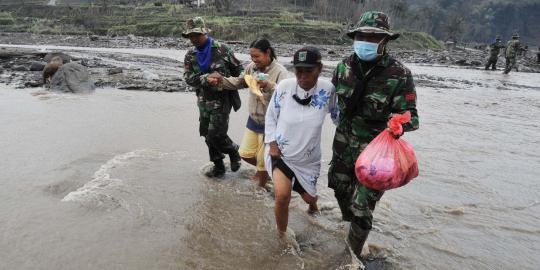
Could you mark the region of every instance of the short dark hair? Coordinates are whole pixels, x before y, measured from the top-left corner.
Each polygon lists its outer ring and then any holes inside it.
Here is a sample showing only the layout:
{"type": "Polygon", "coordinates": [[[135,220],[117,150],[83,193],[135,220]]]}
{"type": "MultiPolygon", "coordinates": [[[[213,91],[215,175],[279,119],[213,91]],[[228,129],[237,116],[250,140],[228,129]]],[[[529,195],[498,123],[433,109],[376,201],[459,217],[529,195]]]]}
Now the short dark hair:
{"type": "Polygon", "coordinates": [[[265,38],[259,38],[254,41],[251,44],[249,48],[255,48],[265,53],[269,50],[270,50],[270,58],[273,59],[277,59],[274,48],[271,45],[269,40],[265,38]]]}

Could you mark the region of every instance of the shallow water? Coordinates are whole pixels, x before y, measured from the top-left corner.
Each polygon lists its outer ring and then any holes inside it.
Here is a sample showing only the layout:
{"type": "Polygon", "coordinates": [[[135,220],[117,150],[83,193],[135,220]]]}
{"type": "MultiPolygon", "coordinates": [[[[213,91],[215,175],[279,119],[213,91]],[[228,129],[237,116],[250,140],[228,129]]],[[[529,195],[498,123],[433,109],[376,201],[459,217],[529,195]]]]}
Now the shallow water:
{"type": "MultiPolygon", "coordinates": [[[[5,86],[0,87],[0,191],[0,269],[346,269],[351,260],[343,242],[348,224],[342,222],[331,190],[326,187],[327,165],[323,166],[319,187],[322,215],[314,218],[304,213],[306,207],[297,195],[291,203],[290,226],[296,233],[301,252],[283,252],[276,239],[272,194],[258,191],[248,178],[254,171],[246,163],[238,173],[228,173],[226,179],[219,181],[204,178],[201,173],[208,167],[206,147],[197,133],[197,113],[194,94],[188,93],[129,92],[112,89],[99,89],[92,95],[44,94],[35,90],[15,90],[5,86]]],[[[540,126],[535,118],[540,111],[540,78],[539,74],[513,73],[506,75],[475,70],[410,65],[418,81],[418,105],[422,128],[403,137],[414,146],[420,165],[420,176],[407,186],[386,193],[376,208],[374,229],[368,240],[372,252],[387,258],[382,269],[537,269],[540,264],[539,193],[540,155],[538,151],[540,126]]],[[[240,142],[247,113],[245,107],[232,115],[229,135],[236,141],[240,142]]],[[[323,165],[329,162],[333,127],[328,120],[323,133],[323,165]]]]}

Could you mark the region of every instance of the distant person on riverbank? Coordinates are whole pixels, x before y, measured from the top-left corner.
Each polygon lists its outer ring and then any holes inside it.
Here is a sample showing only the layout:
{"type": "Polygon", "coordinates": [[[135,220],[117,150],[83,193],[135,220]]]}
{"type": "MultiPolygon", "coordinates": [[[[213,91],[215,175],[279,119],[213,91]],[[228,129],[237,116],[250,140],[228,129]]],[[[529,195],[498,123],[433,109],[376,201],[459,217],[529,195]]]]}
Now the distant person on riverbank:
{"type": "Polygon", "coordinates": [[[512,40],[508,41],[506,48],[505,56],[506,58],[506,65],[505,69],[504,74],[508,74],[514,67],[518,72],[518,68],[516,64],[516,59],[519,52],[520,54],[521,48],[521,47],[518,33],[514,33],[512,37],[512,40]]]}
{"type": "Polygon", "coordinates": [[[294,53],[293,61],[295,77],[281,81],[273,94],[266,114],[265,125],[265,163],[267,170],[271,172],[274,185],[275,197],[275,214],[278,232],[283,243],[290,244],[294,234],[291,230],[287,230],[288,223],[289,205],[292,190],[296,191],[309,206],[308,213],[318,213],[316,184],[320,174],[321,160],[321,138],[322,126],[327,114],[331,113],[331,118],[336,122],[338,115],[335,89],[330,81],[319,78],[322,68],[321,55],[318,49],[313,47],[305,47],[294,53]]]}
{"type": "Polygon", "coordinates": [[[528,45],[524,45],[526,46],[522,47],[521,52],[521,54],[523,58],[524,59],[528,57],[528,45]]]}
{"type": "MultiPolygon", "coordinates": [[[[416,93],[411,72],[402,64],[393,58],[387,53],[386,46],[389,41],[398,38],[399,34],[391,33],[387,15],[380,12],[366,12],[361,17],[357,24],[348,32],[348,36],[354,40],[353,47],[354,52],[337,66],[332,78],[332,82],[336,88],[340,115],[333,143],[333,155],[328,174],[328,186],[335,190],[335,195],[341,210],[343,220],[351,222],[350,228],[347,240],[352,252],[360,259],[362,249],[372,227],[373,219],[372,213],[383,192],[367,188],[358,181],[355,174],[355,163],[359,155],[370,142],[387,127],[387,122],[393,113],[401,114],[409,111],[412,117],[410,122],[403,125],[404,131],[412,131],[419,127],[418,115],[416,108],[416,93]]],[[[395,137],[403,134],[394,134],[395,137]]]]}
{"type": "Polygon", "coordinates": [[[49,86],[52,79],[52,78],[58,70],[60,66],[61,66],[65,63],[64,62],[62,58],[58,56],[54,56],[50,61],[44,68],[43,71],[43,81],[44,85],[49,86]]]}
{"type": "Polygon", "coordinates": [[[209,177],[222,177],[225,173],[224,154],[229,154],[232,171],[236,171],[240,168],[241,160],[238,150],[238,146],[227,135],[230,114],[232,107],[236,112],[240,107],[240,98],[237,91],[222,91],[223,89],[218,87],[219,81],[208,81],[210,74],[217,73],[225,77],[241,75],[242,67],[240,61],[236,59],[232,50],[224,44],[214,40],[208,35],[209,31],[201,17],[195,17],[186,22],[186,31],[181,35],[185,38],[189,38],[195,48],[188,51],[184,60],[184,78],[187,84],[194,88],[197,96],[197,103],[200,115],[199,120],[199,134],[204,137],[208,148],[210,159],[214,164],[213,168],[204,174],[209,177]]]}
{"type": "Polygon", "coordinates": [[[239,152],[243,160],[255,166],[257,171],[253,178],[261,187],[265,187],[269,177],[264,165],[264,139],[265,117],[270,99],[278,83],[284,79],[289,78],[289,73],[284,66],[278,63],[275,51],[268,40],[264,38],[259,38],[251,43],[249,51],[252,61],[245,69],[244,73],[239,77],[228,77],[224,78],[220,75],[210,75],[211,79],[222,80],[222,88],[230,90],[236,90],[250,87],[246,82],[246,78],[257,85],[250,85],[252,89],[249,94],[249,114],[247,122],[239,152]]]}
{"type": "Polygon", "coordinates": [[[496,70],[496,66],[499,56],[500,50],[504,48],[505,48],[505,46],[502,42],[500,36],[497,36],[495,41],[491,44],[489,45],[490,51],[490,55],[484,69],[488,70],[491,65],[491,70],[496,70]]]}

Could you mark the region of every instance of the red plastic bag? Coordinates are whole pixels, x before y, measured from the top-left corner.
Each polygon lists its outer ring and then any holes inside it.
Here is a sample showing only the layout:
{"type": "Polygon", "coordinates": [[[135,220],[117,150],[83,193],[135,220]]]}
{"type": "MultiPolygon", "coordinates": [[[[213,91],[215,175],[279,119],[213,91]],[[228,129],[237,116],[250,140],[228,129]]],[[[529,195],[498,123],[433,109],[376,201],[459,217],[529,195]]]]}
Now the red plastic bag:
{"type": "MultiPolygon", "coordinates": [[[[400,187],[408,183],[419,174],[418,165],[414,151],[410,144],[402,139],[396,139],[388,129],[382,132],[371,142],[367,146],[357,159],[355,166],[355,172],[358,179],[363,185],[371,189],[382,191],[400,187]]],[[[397,114],[393,115],[388,124],[388,128],[395,134],[403,134],[402,124],[409,122],[411,117],[409,111],[402,115],[397,114]]]]}

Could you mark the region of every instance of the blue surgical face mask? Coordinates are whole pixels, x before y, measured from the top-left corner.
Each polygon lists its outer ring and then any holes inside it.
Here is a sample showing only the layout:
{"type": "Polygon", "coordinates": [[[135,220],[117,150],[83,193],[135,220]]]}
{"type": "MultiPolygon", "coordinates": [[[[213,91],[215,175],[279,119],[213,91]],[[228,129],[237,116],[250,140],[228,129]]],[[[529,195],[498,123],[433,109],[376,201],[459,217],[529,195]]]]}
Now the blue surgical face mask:
{"type": "Polygon", "coordinates": [[[375,60],[378,56],[378,50],[379,44],[377,43],[368,42],[364,41],[354,41],[353,46],[353,48],[356,54],[361,60],[369,62],[375,60]]]}

